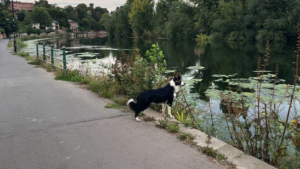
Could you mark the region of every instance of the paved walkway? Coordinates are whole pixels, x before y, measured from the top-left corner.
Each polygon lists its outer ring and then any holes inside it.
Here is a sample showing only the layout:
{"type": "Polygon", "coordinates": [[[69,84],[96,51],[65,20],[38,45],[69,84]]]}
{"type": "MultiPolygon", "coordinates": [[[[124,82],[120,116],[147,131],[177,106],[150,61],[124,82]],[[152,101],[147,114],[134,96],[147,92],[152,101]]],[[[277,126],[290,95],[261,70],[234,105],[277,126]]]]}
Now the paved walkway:
{"type": "Polygon", "coordinates": [[[172,135],[145,122],[136,123],[131,113],[124,113],[119,110],[105,108],[105,100],[77,85],[67,82],[53,80],[54,76],[43,69],[27,64],[25,59],[11,54],[7,49],[8,40],[0,40],[0,162],[0,168],[7,169],[180,169],[216,169],[220,167],[210,161],[204,155],[184,144],[172,135]]]}

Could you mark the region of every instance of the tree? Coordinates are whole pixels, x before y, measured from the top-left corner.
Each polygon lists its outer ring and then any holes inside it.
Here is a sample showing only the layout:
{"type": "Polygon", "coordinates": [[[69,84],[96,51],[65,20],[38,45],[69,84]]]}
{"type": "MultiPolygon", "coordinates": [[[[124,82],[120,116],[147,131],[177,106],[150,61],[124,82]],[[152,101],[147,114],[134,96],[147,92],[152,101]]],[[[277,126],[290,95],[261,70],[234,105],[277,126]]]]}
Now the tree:
{"type": "Polygon", "coordinates": [[[130,5],[128,4],[123,5],[125,6],[118,7],[114,13],[112,14],[114,19],[115,28],[115,32],[114,33],[119,36],[124,37],[129,37],[132,33],[131,24],[130,26],[129,19],[129,15],[128,15],[130,12],[130,5]]]}
{"type": "Polygon", "coordinates": [[[165,36],[166,32],[166,29],[165,29],[167,21],[169,20],[168,18],[169,10],[170,12],[172,2],[177,1],[179,0],[159,0],[156,5],[155,22],[155,29],[157,32],[159,36],[165,36]]]}
{"type": "Polygon", "coordinates": [[[21,10],[17,15],[18,20],[22,22],[25,18],[25,10],[21,10]]]}
{"type": "Polygon", "coordinates": [[[23,24],[26,25],[30,25],[31,26],[33,22],[33,21],[30,14],[27,10],[24,11],[25,17],[23,21],[23,24]]]}
{"type": "Polygon", "coordinates": [[[154,5],[154,1],[152,0],[135,0],[132,4],[131,12],[129,14],[129,19],[131,26],[134,31],[138,36],[142,35],[145,31],[152,31],[153,27],[153,21],[154,5]]]}
{"type": "Polygon", "coordinates": [[[195,39],[194,26],[193,15],[194,15],[193,11],[193,7],[182,1],[174,1],[176,2],[172,2],[169,14],[168,15],[168,19],[165,30],[166,30],[166,37],[169,39],[177,41],[183,40],[188,41],[193,40],[195,39]]]}
{"type": "Polygon", "coordinates": [[[100,21],[101,17],[104,13],[108,13],[108,10],[105,8],[97,7],[93,10],[92,11],[92,15],[93,19],[97,20],[95,21],[100,21]]]}
{"type": "Polygon", "coordinates": [[[65,27],[70,27],[68,20],[67,13],[60,8],[58,7],[54,7],[47,9],[47,10],[50,15],[52,19],[60,23],[59,24],[59,25],[65,27]]]}
{"type": "Polygon", "coordinates": [[[52,19],[49,14],[47,10],[43,7],[35,7],[33,11],[32,12],[31,16],[34,23],[39,23],[43,26],[50,26],[52,22],[52,19]]]}
{"type": "Polygon", "coordinates": [[[79,23],[80,28],[82,31],[87,30],[85,31],[90,31],[91,29],[91,25],[90,21],[86,18],[83,18],[79,23]]]}
{"type": "Polygon", "coordinates": [[[50,8],[51,6],[48,2],[47,0],[38,0],[40,1],[35,1],[34,5],[35,7],[39,7],[50,8]]]}
{"type": "Polygon", "coordinates": [[[100,21],[101,25],[103,25],[106,31],[109,32],[110,35],[112,36],[115,31],[114,14],[113,16],[113,13],[111,17],[108,13],[104,13],[106,14],[103,14],[100,21]]]}

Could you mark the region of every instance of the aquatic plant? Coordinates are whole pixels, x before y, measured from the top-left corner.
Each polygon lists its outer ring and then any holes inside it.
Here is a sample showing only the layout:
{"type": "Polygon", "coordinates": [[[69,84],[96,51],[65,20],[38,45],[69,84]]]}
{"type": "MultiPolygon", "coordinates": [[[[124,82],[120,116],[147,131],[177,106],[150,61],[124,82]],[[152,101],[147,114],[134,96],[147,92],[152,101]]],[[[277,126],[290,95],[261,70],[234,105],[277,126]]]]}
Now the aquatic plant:
{"type": "Polygon", "coordinates": [[[299,99],[298,73],[299,69],[300,49],[300,27],[298,24],[298,41],[296,55],[295,68],[292,68],[295,72],[293,85],[279,84],[283,81],[277,78],[279,70],[277,65],[275,72],[271,73],[267,68],[270,57],[270,50],[268,41],[266,47],[266,53],[264,59],[259,58],[257,64],[256,77],[251,77],[247,79],[233,79],[234,75],[214,75],[216,79],[215,83],[227,83],[229,87],[228,90],[217,90],[215,86],[206,91],[206,96],[214,100],[218,100],[223,114],[218,114],[218,117],[222,119],[226,122],[226,126],[230,141],[233,145],[242,150],[275,166],[280,166],[282,160],[286,160],[290,155],[289,149],[291,149],[291,140],[295,143],[297,148],[298,131],[295,119],[290,122],[291,118],[296,117],[297,111],[297,102],[299,99]]]}

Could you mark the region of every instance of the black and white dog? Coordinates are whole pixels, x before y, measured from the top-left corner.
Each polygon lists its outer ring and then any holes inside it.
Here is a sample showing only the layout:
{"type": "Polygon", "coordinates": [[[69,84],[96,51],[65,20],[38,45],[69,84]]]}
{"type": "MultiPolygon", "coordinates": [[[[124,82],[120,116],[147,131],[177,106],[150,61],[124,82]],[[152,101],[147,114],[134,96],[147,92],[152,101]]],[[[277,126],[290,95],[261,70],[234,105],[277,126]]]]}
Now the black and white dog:
{"type": "Polygon", "coordinates": [[[138,116],[141,111],[143,111],[149,107],[151,103],[161,103],[162,105],[162,112],[164,115],[165,108],[165,104],[167,104],[168,108],[168,113],[171,118],[175,118],[174,117],[171,113],[171,108],[173,100],[176,96],[176,94],[179,90],[180,86],[184,86],[185,84],[186,83],[182,82],[181,76],[175,76],[169,83],[169,84],[162,88],[152,90],[148,90],[144,91],[138,95],[136,104],[133,99],[130,99],[127,103],[127,104],[130,108],[132,110],[135,112],[135,117],[136,121],[140,121],[139,117],[138,116]]]}

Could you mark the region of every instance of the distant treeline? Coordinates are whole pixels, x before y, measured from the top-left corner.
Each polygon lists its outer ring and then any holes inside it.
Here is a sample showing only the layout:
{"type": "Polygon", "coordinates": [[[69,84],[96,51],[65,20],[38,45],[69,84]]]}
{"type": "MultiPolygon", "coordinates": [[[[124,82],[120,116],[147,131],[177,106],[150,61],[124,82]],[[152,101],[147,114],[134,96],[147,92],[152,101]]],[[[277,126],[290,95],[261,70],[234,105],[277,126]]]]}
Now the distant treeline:
{"type": "Polygon", "coordinates": [[[51,26],[53,20],[59,23],[60,27],[66,30],[70,29],[70,24],[67,20],[72,20],[79,23],[79,31],[88,31],[93,30],[97,31],[106,29],[100,22],[101,17],[104,13],[108,13],[108,10],[105,8],[89,6],[83,3],[79,4],[75,7],[70,6],[70,5],[63,8],[60,7],[55,4],[49,4],[47,0],[43,0],[35,1],[34,5],[34,9],[32,11],[22,10],[17,12],[17,16],[15,18],[15,26],[13,26],[12,19],[12,13],[8,9],[11,2],[10,0],[0,0],[0,30],[4,31],[8,34],[14,31],[22,33],[39,33],[44,32],[38,29],[33,29],[33,23],[39,23],[42,27],[46,27],[51,26]]]}
{"type": "Polygon", "coordinates": [[[297,25],[300,21],[300,0],[185,0],[158,0],[156,5],[153,0],[127,0],[127,2],[109,14],[104,14],[101,19],[101,23],[109,33],[115,36],[128,37],[132,36],[145,37],[155,36],[161,38],[165,38],[176,41],[194,40],[198,34],[203,34],[208,35],[210,40],[223,40],[244,42],[245,41],[252,41],[265,42],[267,39],[275,43],[285,43],[296,37],[296,29],[297,25]]]}

